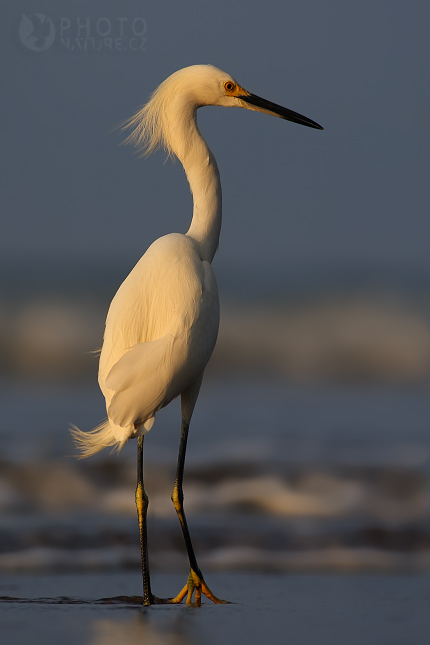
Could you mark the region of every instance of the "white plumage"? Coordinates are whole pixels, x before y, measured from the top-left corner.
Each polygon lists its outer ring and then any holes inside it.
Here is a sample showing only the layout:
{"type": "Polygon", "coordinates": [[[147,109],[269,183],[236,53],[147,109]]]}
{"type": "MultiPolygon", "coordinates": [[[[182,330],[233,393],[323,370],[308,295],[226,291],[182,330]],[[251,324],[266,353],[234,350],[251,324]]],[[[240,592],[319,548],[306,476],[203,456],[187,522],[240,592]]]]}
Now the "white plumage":
{"type": "Polygon", "coordinates": [[[88,456],[109,445],[123,446],[128,439],[146,432],[151,428],[157,411],[181,394],[183,408],[191,418],[204,370],[214,348],[219,324],[219,307],[216,282],[210,264],[218,246],[221,224],[221,184],[216,160],[198,130],[196,114],[198,108],[207,105],[245,108],[266,113],[317,128],[318,124],[296,113],[264,100],[246,91],[229,75],[210,65],[197,65],[177,71],[162,83],[145,106],[124,125],[132,130],[126,141],[149,153],[162,146],[169,155],[176,155],[183,165],[192,191],[194,207],[191,225],[187,233],[167,235],[153,243],[119,289],[109,309],[100,360],[99,383],[106,400],[108,420],[89,434],[74,428],[73,435],[84,456],[88,456]]]}
{"type": "MultiPolygon", "coordinates": [[[[100,358],[99,383],[105,397],[110,425],[116,441],[122,443],[132,436],[148,431],[152,426],[155,413],[191,386],[202,375],[216,342],[219,320],[219,307],[216,281],[210,264],[200,258],[196,243],[187,235],[171,234],[155,241],[119,289],[111,305],[107,319],[103,347],[100,358]]],[[[188,405],[193,407],[195,401],[190,400],[188,405]]],[[[192,400],[193,390],[188,395],[192,400]]]]}
{"type": "Polygon", "coordinates": [[[201,385],[204,370],[216,343],[219,321],[219,303],[216,281],[211,265],[218,245],[221,226],[221,189],[219,173],[215,159],[200,133],[197,124],[197,109],[206,105],[247,108],[320,129],[319,125],[303,116],[247,92],[229,75],[210,65],[197,65],[176,72],[161,84],[144,107],[125,124],[132,131],[127,140],[149,153],[159,147],[178,157],[184,167],[193,197],[193,216],[188,233],[166,235],[153,243],[120,287],[111,304],[107,318],[99,369],[99,383],[106,400],[108,420],[89,433],[73,429],[74,438],[84,458],[108,446],[117,445],[120,449],[130,437],[138,437],[138,483],[136,495],[141,540],[144,604],[164,602],[151,593],[147,554],[146,517],[148,502],[143,485],[143,435],[152,428],[156,412],[181,394],[182,428],[177,474],[172,498],[180,520],[190,562],[191,572],[187,584],[177,597],[167,601],[177,603],[186,596],[189,603],[194,593],[196,603],[200,604],[201,592],[215,602],[223,602],[214,596],[205,583],[194,554],[183,508],[182,483],[188,428],[201,385]]]}

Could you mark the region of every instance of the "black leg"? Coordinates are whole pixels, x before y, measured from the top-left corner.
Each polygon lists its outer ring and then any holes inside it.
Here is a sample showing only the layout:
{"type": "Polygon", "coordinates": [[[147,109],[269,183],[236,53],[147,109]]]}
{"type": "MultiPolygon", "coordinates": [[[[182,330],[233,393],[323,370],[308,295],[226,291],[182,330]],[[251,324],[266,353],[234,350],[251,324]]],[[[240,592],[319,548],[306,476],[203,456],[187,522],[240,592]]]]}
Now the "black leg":
{"type": "Polygon", "coordinates": [[[198,566],[191,539],[183,507],[183,476],[187,443],[189,424],[182,420],[180,447],[178,459],[176,478],[172,496],[172,500],[178,515],[182,530],[189,559],[191,570],[195,572],[199,578],[203,578],[202,574],[198,566]]]}
{"type": "Polygon", "coordinates": [[[143,474],[143,436],[138,437],[137,477],[136,502],[139,524],[142,568],[143,584],[143,604],[148,605],[153,604],[155,599],[151,591],[148,555],[146,522],[148,505],[148,498],[144,489],[143,474]]]}
{"type": "Polygon", "coordinates": [[[189,559],[191,571],[186,585],[176,597],[170,601],[173,603],[180,603],[186,595],[187,597],[186,603],[191,605],[193,594],[195,594],[195,604],[200,606],[202,593],[209,599],[218,604],[226,602],[214,596],[214,595],[204,581],[203,575],[197,563],[183,507],[183,476],[189,424],[189,420],[183,418],[181,429],[181,437],[176,477],[175,483],[172,495],[172,499],[179,518],[189,559]]]}

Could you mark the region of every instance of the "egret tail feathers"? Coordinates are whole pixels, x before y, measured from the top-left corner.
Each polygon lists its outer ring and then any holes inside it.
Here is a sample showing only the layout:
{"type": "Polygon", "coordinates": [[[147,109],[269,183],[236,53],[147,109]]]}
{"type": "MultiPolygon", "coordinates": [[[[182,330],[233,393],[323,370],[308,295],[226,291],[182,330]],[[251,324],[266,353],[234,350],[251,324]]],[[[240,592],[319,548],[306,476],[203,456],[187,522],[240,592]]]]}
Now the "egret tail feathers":
{"type": "Polygon", "coordinates": [[[125,442],[121,443],[115,437],[108,419],[91,431],[85,432],[75,426],[71,426],[70,431],[75,445],[81,453],[79,458],[86,458],[98,452],[107,447],[118,445],[119,450],[122,448],[125,442]]]}

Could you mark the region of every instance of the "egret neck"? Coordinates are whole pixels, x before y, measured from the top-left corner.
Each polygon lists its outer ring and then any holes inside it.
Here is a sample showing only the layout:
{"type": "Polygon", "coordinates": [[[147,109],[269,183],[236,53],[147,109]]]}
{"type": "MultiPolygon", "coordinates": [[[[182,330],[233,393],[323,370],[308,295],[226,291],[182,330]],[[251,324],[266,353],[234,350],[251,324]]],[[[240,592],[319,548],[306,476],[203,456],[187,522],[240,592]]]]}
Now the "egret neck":
{"type": "Polygon", "coordinates": [[[180,110],[173,100],[171,113],[175,116],[169,120],[171,131],[175,135],[170,138],[173,151],[184,167],[193,197],[193,216],[187,235],[195,240],[201,260],[212,261],[218,246],[221,227],[222,213],[222,201],[219,171],[214,156],[204,140],[198,128],[196,114],[198,105],[190,104],[189,97],[177,97],[184,102],[180,110]]]}

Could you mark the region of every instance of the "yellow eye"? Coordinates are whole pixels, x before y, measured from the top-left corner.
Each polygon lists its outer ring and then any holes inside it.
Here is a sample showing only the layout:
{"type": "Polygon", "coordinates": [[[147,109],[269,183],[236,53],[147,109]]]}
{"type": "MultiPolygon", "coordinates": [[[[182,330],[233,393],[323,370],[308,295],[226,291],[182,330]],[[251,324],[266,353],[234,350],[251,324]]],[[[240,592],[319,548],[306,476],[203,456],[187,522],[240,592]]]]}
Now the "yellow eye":
{"type": "Polygon", "coordinates": [[[234,91],[235,87],[235,85],[232,81],[228,81],[224,83],[224,87],[225,91],[230,93],[234,91]]]}

